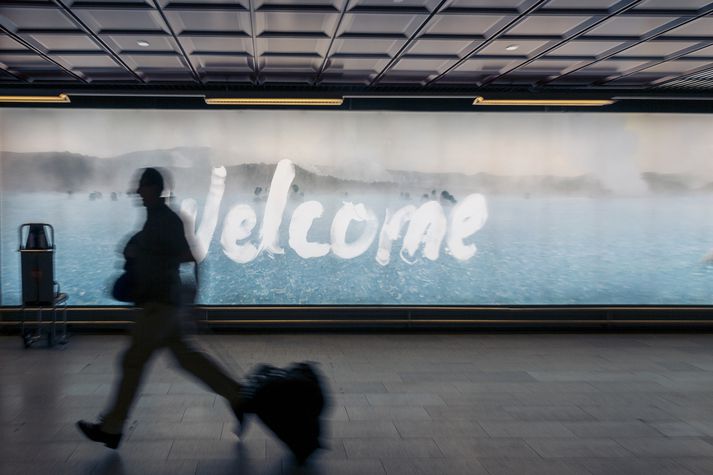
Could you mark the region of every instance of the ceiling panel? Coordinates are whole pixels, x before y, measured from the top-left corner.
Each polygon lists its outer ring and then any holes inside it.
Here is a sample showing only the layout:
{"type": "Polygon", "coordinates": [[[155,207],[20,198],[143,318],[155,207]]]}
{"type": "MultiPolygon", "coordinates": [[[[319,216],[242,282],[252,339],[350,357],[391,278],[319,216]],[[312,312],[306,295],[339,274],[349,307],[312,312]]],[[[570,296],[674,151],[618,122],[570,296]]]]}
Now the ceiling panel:
{"type": "Polygon", "coordinates": [[[348,39],[335,39],[333,46],[332,54],[347,54],[366,55],[377,54],[386,55],[390,57],[394,56],[406,43],[406,39],[374,38],[350,38],[348,39]]]}
{"type": "Polygon", "coordinates": [[[423,39],[418,39],[413,42],[413,46],[409,49],[408,54],[415,54],[424,55],[433,54],[450,55],[459,57],[466,53],[466,51],[475,44],[471,41],[465,40],[445,40],[423,39]]]}
{"type": "Polygon", "coordinates": [[[27,48],[11,38],[5,35],[0,35],[0,50],[6,51],[10,50],[23,51],[27,51],[27,48]]]}
{"type": "Polygon", "coordinates": [[[538,76],[554,74],[563,71],[572,64],[571,61],[554,59],[543,59],[534,61],[518,69],[516,74],[523,74],[538,76]]]}
{"type": "Polygon", "coordinates": [[[467,8],[515,8],[525,3],[523,0],[455,0],[449,4],[450,7],[467,8]]]}
{"type": "Polygon", "coordinates": [[[497,73],[506,67],[513,64],[514,60],[508,59],[472,59],[465,62],[457,68],[454,72],[462,75],[469,72],[486,72],[489,74],[497,73]]]}
{"type": "Polygon", "coordinates": [[[588,35],[614,36],[618,35],[625,36],[642,36],[651,31],[677,19],[673,17],[634,17],[630,18],[620,17],[615,17],[605,22],[601,25],[591,30],[588,35]]]}
{"type": "Polygon", "coordinates": [[[665,34],[664,36],[692,36],[713,37],[713,17],[706,18],[701,18],[679,27],[665,34]]]}
{"type": "Polygon", "coordinates": [[[44,29],[51,30],[79,30],[61,11],[56,9],[44,8],[24,8],[0,7],[0,14],[5,20],[3,23],[14,31],[21,30],[40,30],[44,29]]]}
{"type": "Polygon", "coordinates": [[[570,41],[548,53],[548,56],[597,56],[605,53],[610,50],[621,46],[623,42],[617,41],[570,41]]]}
{"type": "MultiPolygon", "coordinates": [[[[180,39],[183,46],[188,54],[231,54],[229,53],[242,54],[248,52],[252,54],[253,43],[251,38],[247,37],[213,37],[191,36],[181,36],[180,39]]],[[[166,44],[171,44],[167,37],[166,44]]]]}
{"type": "Polygon", "coordinates": [[[261,65],[261,71],[268,71],[272,70],[283,71],[317,72],[322,62],[321,58],[312,58],[281,56],[263,56],[260,61],[261,65]]]}
{"type": "Polygon", "coordinates": [[[138,69],[143,70],[150,68],[165,68],[171,70],[181,70],[185,68],[185,65],[180,55],[132,55],[127,56],[138,69]]]}
{"type": "Polygon", "coordinates": [[[616,56],[620,57],[641,56],[658,57],[667,56],[683,50],[694,45],[696,43],[670,42],[659,41],[654,43],[652,42],[640,44],[627,49],[616,56]]]}
{"type": "Polygon", "coordinates": [[[606,9],[610,8],[619,2],[621,0],[550,0],[546,6],[547,8],[576,9],[582,10],[587,9],[606,9]]]}
{"type": "Polygon", "coordinates": [[[517,25],[508,32],[508,34],[521,35],[563,35],[569,31],[580,25],[589,19],[589,17],[583,16],[534,16],[525,19],[523,22],[517,25]]]}
{"type": "Polygon", "coordinates": [[[428,24],[427,33],[430,35],[483,35],[500,23],[512,18],[510,17],[484,15],[482,16],[470,15],[439,15],[428,24]]]}
{"type": "Polygon", "coordinates": [[[84,34],[70,35],[51,35],[35,34],[31,37],[44,48],[48,52],[63,50],[88,51],[101,51],[101,47],[94,42],[90,37],[84,34]]]}
{"type": "Polygon", "coordinates": [[[66,55],[50,55],[56,60],[64,64],[71,64],[73,70],[82,70],[86,68],[105,67],[116,68],[117,64],[108,56],[103,54],[101,55],[74,55],[68,54],[66,55]]]}
{"type": "Polygon", "coordinates": [[[227,31],[232,32],[244,32],[249,35],[251,31],[250,14],[245,12],[235,12],[213,11],[209,11],[166,12],[166,16],[176,34],[180,35],[195,32],[227,31]]]}
{"type": "Polygon", "coordinates": [[[523,40],[516,41],[498,40],[491,43],[479,51],[477,55],[493,55],[516,56],[530,55],[530,54],[550,43],[547,41],[523,40]]]}
{"type": "Polygon", "coordinates": [[[129,10],[125,9],[119,10],[89,10],[81,9],[77,11],[77,16],[88,24],[94,32],[106,32],[116,30],[134,30],[164,32],[165,26],[159,15],[151,10],[129,10]]]}
{"type": "Polygon", "coordinates": [[[599,62],[594,65],[587,67],[573,73],[573,75],[584,76],[593,76],[606,78],[610,75],[624,73],[641,65],[646,64],[646,61],[634,61],[607,60],[599,62]]]}
{"type": "Polygon", "coordinates": [[[262,35],[268,33],[311,33],[326,36],[334,30],[338,18],[338,14],[314,13],[292,13],[277,12],[273,13],[255,13],[255,31],[256,35],[262,35]]]}
{"type": "Polygon", "coordinates": [[[350,3],[350,8],[362,6],[373,7],[382,7],[386,5],[398,7],[418,7],[425,8],[431,11],[437,6],[440,0],[401,0],[397,1],[395,0],[391,1],[379,0],[352,0],[350,3]]]}
{"type": "Polygon", "coordinates": [[[411,36],[420,25],[427,17],[426,15],[413,15],[391,14],[378,15],[372,14],[358,14],[349,13],[345,14],[338,33],[339,36],[346,34],[357,34],[378,35],[382,34],[399,35],[406,37],[411,36]]]}
{"type": "Polygon", "coordinates": [[[705,66],[711,62],[707,61],[687,61],[676,60],[665,62],[644,70],[641,72],[648,73],[657,73],[674,74],[672,73],[682,74],[705,66]]]}
{"type": "Polygon", "coordinates": [[[52,63],[37,55],[31,54],[14,54],[0,53],[0,61],[11,69],[23,69],[37,67],[45,68],[52,64],[52,63]]]}
{"type": "Polygon", "coordinates": [[[322,57],[326,55],[330,43],[330,39],[294,38],[261,38],[256,41],[258,55],[269,54],[300,54],[304,56],[313,55],[322,57]]]}
{"type": "Polygon", "coordinates": [[[673,6],[679,9],[698,9],[707,5],[710,4],[710,0],[677,0],[673,1],[669,0],[646,0],[639,5],[635,9],[669,9],[673,6]]]}
{"type": "Polygon", "coordinates": [[[250,56],[222,56],[200,55],[192,58],[197,65],[207,74],[222,71],[241,71],[252,70],[252,69],[248,61],[250,56]]]}
{"type": "Polygon", "coordinates": [[[424,77],[429,75],[429,74],[442,72],[448,65],[452,64],[452,60],[441,58],[430,58],[426,57],[422,58],[412,58],[406,57],[397,63],[390,71],[407,71],[422,72],[424,77]]]}
{"type": "MultiPolygon", "coordinates": [[[[293,6],[297,7],[304,6],[305,4],[330,7],[337,3],[341,4],[344,0],[337,2],[334,0],[310,0],[307,2],[299,0],[253,0],[254,7],[258,9],[266,7],[278,5],[287,6],[293,6]]],[[[250,0],[242,0],[242,5],[249,9],[250,0]]],[[[184,0],[188,2],[192,0],[184,0]]]]}

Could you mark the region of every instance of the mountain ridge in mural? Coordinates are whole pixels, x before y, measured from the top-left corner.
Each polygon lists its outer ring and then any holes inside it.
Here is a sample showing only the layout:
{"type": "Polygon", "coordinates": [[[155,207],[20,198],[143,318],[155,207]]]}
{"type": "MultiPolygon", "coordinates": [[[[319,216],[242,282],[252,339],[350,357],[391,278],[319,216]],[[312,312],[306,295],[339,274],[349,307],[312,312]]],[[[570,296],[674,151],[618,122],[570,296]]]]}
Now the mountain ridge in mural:
{"type": "MultiPolygon", "coordinates": [[[[138,169],[150,166],[160,166],[167,169],[182,191],[199,192],[210,186],[210,169],[229,157],[208,147],[180,147],[171,149],[139,151],[103,158],[69,152],[20,153],[8,151],[0,152],[0,164],[2,168],[2,187],[9,191],[28,190],[58,192],[128,191],[138,169]]],[[[510,176],[479,173],[472,175],[453,173],[429,173],[400,170],[385,170],[380,181],[369,181],[345,178],[335,167],[302,167],[297,164],[294,184],[303,191],[357,193],[361,191],[378,192],[391,192],[396,189],[415,197],[425,197],[445,189],[460,193],[480,192],[489,194],[601,196],[611,193],[595,175],[582,175],[569,177],[544,175],[510,176]]],[[[267,191],[276,165],[258,162],[225,166],[228,172],[227,189],[233,192],[252,192],[258,188],[267,191]]],[[[641,176],[651,192],[657,194],[713,193],[713,183],[701,183],[685,175],[644,172],[641,176]]]]}

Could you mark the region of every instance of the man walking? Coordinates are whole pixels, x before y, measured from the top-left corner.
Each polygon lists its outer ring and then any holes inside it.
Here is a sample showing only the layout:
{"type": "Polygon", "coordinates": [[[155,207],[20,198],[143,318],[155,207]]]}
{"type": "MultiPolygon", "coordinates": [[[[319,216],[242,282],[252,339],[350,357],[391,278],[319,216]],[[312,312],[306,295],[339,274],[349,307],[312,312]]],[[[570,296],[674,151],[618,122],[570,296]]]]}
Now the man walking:
{"type": "Polygon", "coordinates": [[[165,347],[173,353],[181,367],[201,380],[213,391],[228,400],[240,424],[243,417],[241,391],[241,385],[229,376],[211,359],[192,344],[183,331],[181,304],[182,295],[179,269],[180,263],[195,262],[184,233],[183,224],[177,214],[168,207],[161,196],[165,183],[160,172],[153,168],[145,168],[140,178],[137,191],[147,212],[147,219],[140,233],[130,243],[125,251],[126,259],[132,259],[133,298],[142,311],[133,328],[130,346],[123,355],[121,362],[122,374],[119,382],[114,391],[111,404],[98,423],[79,421],[77,425],[81,432],[91,440],[103,443],[114,450],[119,446],[124,425],[140,385],[145,368],[155,351],[165,347]]]}

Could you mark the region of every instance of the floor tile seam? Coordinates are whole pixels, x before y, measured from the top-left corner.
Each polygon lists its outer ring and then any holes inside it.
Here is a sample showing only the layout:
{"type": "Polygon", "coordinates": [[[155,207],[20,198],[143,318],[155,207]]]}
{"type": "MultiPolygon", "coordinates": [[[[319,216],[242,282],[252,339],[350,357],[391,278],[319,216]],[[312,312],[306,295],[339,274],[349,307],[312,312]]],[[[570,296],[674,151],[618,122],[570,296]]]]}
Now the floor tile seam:
{"type": "MultiPolygon", "coordinates": [[[[630,454],[630,455],[623,456],[611,457],[612,458],[637,457],[637,455],[633,452],[622,445],[619,440],[618,440],[613,437],[588,437],[584,438],[576,437],[575,439],[567,438],[553,438],[560,440],[604,440],[608,441],[613,442],[621,449],[630,454]]],[[[609,458],[592,455],[585,457],[571,457],[574,458],[609,458]]],[[[527,439],[524,439],[524,442],[533,450],[537,451],[534,447],[530,445],[527,439]]],[[[546,457],[542,457],[547,460],[557,459],[560,457],[546,457]]],[[[548,439],[547,437],[542,439],[548,439]]]]}

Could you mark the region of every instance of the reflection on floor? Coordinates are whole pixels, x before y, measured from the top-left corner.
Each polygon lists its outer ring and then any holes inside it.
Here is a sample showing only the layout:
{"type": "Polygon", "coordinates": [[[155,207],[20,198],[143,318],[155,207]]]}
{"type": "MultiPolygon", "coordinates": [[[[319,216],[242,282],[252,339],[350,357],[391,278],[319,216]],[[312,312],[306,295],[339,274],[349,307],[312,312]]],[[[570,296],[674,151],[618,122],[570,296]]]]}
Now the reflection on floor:
{"type": "Polygon", "coordinates": [[[117,354],[126,343],[125,336],[74,336],[65,349],[23,348],[19,337],[0,337],[0,473],[5,474],[384,474],[713,474],[713,335],[701,335],[387,334],[359,335],[329,334],[215,335],[199,337],[203,345],[238,376],[261,361],[280,365],[299,360],[317,360],[328,377],[333,395],[327,421],[329,449],[317,454],[306,467],[296,468],[285,449],[256,422],[240,444],[232,433],[233,419],[225,404],[174,369],[172,361],[164,354],[154,360],[120,450],[113,451],[82,439],[72,424],[79,418],[93,418],[105,404],[115,374],[117,354]]]}

